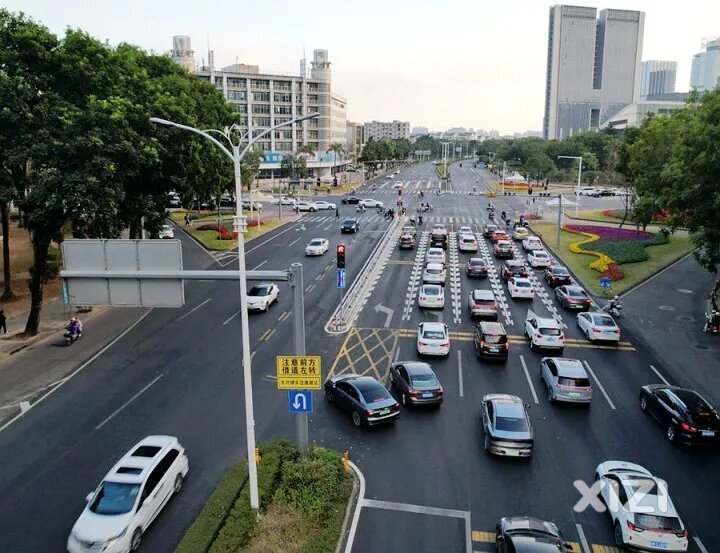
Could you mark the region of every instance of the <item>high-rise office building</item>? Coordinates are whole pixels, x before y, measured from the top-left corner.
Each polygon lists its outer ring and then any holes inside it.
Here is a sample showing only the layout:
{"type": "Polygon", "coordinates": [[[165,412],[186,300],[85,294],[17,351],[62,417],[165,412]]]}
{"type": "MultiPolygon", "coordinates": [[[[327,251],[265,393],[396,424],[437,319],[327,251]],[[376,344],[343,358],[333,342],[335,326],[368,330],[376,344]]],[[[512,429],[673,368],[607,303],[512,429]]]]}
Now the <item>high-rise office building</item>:
{"type": "Polygon", "coordinates": [[[691,80],[690,84],[691,88],[699,92],[704,92],[713,90],[720,87],[720,37],[716,37],[703,40],[701,52],[693,56],[691,72],[691,80]]]}
{"type": "Polygon", "coordinates": [[[371,139],[378,140],[385,138],[391,139],[408,138],[410,137],[410,123],[394,120],[391,122],[387,122],[373,121],[364,123],[364,129],[366,142],[371,139]]]}
{"type": "Polygon", "coordinates": [[[546,138],[563,138],[576,132],[600,128],[602,122],[639,97],[640,83],[640,69],[644,24],[644,12],[609,9],[601,10],[598,15],[596,8],[564,5],[550,6],[549,21],[545,111],[542,134],[546,138]]]}
{"type": "Polygon", "coordinates": [[[675,92],[677,65],[677,61],[648,60],[641,63],[640,91],[639,100],[645,100],[649,96],[656,96],[662,94],[670,94],[675,92]]]}

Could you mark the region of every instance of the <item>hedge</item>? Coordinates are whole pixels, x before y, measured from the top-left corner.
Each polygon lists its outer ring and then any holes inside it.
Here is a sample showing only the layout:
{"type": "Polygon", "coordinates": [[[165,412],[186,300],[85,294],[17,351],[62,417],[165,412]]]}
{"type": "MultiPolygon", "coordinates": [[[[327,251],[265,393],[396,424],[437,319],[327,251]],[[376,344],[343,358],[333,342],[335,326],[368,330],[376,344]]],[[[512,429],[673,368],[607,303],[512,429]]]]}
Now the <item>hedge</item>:
{"type": "MultiPolygon", "coordinates": [[[[236,500],[219,533],[209,549],[209,553],[227,553],[240,552],[250,539],[257,525],[257,515],[250,506],[250,495],[249,486],[244,486],[236,500]]],[[[259,498],[261,506],[265,505],[272,497],[279,484],[281,471],[285,461],[297,458],[298,454],[296,447],[289,442],[278,440],[262,448],[262,459],[258,467],[258,484],[259,498]]]]}
{"type": "Polygon", "coordinates": [[[243,460],[236,464],[227,471],[221,482],[215,490],[194,522],[185,533],[180,543],[175,550],[175,553],[206,553],[217,536],[240,492],[246,485],[248,478],[247,462],[243,460]]]}
{"type": "Polygon", "coordinates": [[[657,234],[653,239],[646,240],[615,242],[602,240],[597,241],[592,244],[594,250],[605,254],[619,264],[640,262],[648,260],[649,256],[645,249],[649,246],[664,244],[669,240],[662,234],[657,234]]]}

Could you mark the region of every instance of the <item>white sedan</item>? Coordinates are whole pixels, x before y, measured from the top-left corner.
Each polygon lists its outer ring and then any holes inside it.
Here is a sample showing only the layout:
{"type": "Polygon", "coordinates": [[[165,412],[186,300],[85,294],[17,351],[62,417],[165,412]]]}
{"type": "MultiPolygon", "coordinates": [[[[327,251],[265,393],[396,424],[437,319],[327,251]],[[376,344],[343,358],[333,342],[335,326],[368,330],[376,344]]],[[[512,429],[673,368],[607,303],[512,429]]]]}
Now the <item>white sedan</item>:
{"type": "Polygon", "coordinates": [[[335,203],[331,203],[326,201],[315,201],[312,205],[314,206],[316,210],[333,210],[337,209],[337,205],[335,203]]]}
{"type": "Polygon", "coordinates": [[[447,272],[444,265],[440,263],[427,263],[422,276],[423,283],[440,284],[445,284],[447,272]]]}
{"type": "Polygon", "coordinates": [[[165,223],[167,224],[163,224],[159,233],[159,238],[164,239],[170,239],[174,238],[174,231],[172,225],[165,223]]]}
{"type": "Polygon", "coordinates": [[[460,237],[458,244],[458,248],[460,252],[469,252],[473,253],[478,251],[478,244],[476,238],[472,235],[467,234],[460,237]]]}
{"type": "Polygon", "coordinates": [[[527,259],[530,266],[534,268],[544,268],[549,267],[552,263],[552,259],[546,251],[542,250],[532,250],[527,254],[527,259]]]}
{"type": "Polygon", "coordinates": [[[319,256],[325,254],[329,249],[329,243],[327,239],[321,238],[317,238],[311,240],[308,244],[305,249],[305,256],[319,256]]]}
{"type": "Polygon", "coordinates": [[[279,289],[277,285],[270,283],[261,283],[252,287],[247,294],[247,306],[249,311],[262,311],[267,312],[270,306],[274,303],[278,301],[279,293],[279,289]]]}
{"type": "Polygon", "coordinates": [[[315,212],[317,209],[314,204],[306,201],[299,201],[294,206],[298,211],[303,212],[315,212]]]}
{"type": "Polygon", "coordinates": [[[522,241],[522,246],[525,251],[529,251],[537,249],[544,249],[542,242],[540,238],[535,236],[530,236],[522,241]]]}
{"type": "Polygon", "coordinates": [[[297,200],[291,197],[282,197],[278,202],[282,205],[287,205],[294,206],[297,204],[297,200]]]}
{"type": "Polygon", "coordinates": [[[536,294],[532,283],[529,278],[517,277],[512,277],[507,280],[507,286],[511,299],[517,299],[519,298],[532,300],[536,294]]]}
{"type": "Polygon", "coordinates": [[[402,182],[397,182],[393,184],[393,188],[403,188],[403,186],[404,186],[402,182]]]}
{"type": "Polygon", "coordinates": [[[669,495],[667,482],[652,475],[646,468],[633,463],[614,460],[610,460],[599,464],[595,472],[595,480],[600,482],[600,495],[612,522],[616,545],[622,549],[629,547],[646,551],[664,551],[685,552],[688,548],[688,532],[669,495]]]}
{"type": "Polygon", "coordinates": [[[621,331],[611,316],[603,312],[582,312],[577,314],[577,323],[582,332],[590,342],[597,340],[620,342],[621,331]]]}
{"type": "Polygon", "coordinates": [[[373,199],[363,199],[359,201],[359,205],[363,206],[367,208],[382,208],[383,206],[383,202],[373,199]]]}
{"type": "Polygon", "coordinates": [[[432,247],[427,249],[426,256],[426,263],[439,263],[446,264],[446,258],[444,250],[441,248],[432,247]]]}
{"type": "Polygon", "coordinates": [[[444,288],[442,286],[435,284],[425,284],[420,287],[418,298],[418,306],[424,308],[431,309],[436,308],[443,309],[445,302],[444,288]]]}
{"type": "Polygon", "coordinates": [[[436,322],[426,322],[418,324],[417,341],[417,352],[421,355],[447,356],[450,351],[450,344],[448,326],[442,323],[436,322]]]}
{"type": "Polygon", "coordinates": [[[456,230],[458,241],[464,235],[474,236],[474,232],[470,226],[461,226],[456,230]]]}

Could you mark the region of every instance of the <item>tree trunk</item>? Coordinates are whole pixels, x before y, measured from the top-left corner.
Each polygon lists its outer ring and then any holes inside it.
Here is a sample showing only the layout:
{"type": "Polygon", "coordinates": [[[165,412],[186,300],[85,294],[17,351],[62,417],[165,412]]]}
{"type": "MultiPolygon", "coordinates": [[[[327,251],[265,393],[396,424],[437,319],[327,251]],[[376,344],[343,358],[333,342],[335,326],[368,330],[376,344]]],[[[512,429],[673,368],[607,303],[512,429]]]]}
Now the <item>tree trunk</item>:
{"type": "Polygon", "coordinates": [[[0,203],[0,222],[2,227],[3,243],[3,258],[4,280],[4,290],[0,299],[3,301],[10,301],[16,297],[12,290],[12,279],[10,261],[10,252],[9,243],[10,239],[9,232],[9,206],[7,201],[0,203]]]}
{"type": "Polygon", "coordinates": [[[43,303],[44,279],[46,273],[49,251],[50,239],[46,236],[33,233],[33,260],[32,275],[30,281],[29,287],[31,295],[31,306],[24,333],[28,336],[33,336],[38,333],[40,320],[40,315],[43,303]]]}

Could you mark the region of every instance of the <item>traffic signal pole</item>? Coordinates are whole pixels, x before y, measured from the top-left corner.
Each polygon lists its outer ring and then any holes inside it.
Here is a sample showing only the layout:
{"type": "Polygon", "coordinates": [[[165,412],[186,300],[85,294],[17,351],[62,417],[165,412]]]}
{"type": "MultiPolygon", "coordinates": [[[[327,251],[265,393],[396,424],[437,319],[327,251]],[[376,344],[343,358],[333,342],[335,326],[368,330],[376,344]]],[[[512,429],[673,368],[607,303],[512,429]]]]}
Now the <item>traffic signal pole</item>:
{"type": "MultiPolygon", "coordinates": [[[[298,263],[293,263],[290,267],[290,284],[293,295],[293,331],[295,355],[300,356],[306,356],[305,318],[304,317],[304,289],[302,264],[298,263]]],[[[306,455],[309,449],[309,417],[308,413],[296,413],[296,420],[298,439],[298,446],[301,454],[306,455]]]]}

